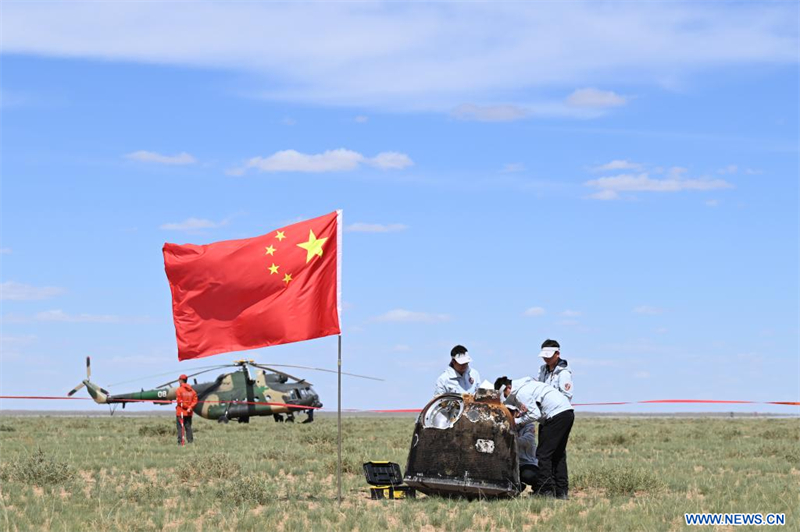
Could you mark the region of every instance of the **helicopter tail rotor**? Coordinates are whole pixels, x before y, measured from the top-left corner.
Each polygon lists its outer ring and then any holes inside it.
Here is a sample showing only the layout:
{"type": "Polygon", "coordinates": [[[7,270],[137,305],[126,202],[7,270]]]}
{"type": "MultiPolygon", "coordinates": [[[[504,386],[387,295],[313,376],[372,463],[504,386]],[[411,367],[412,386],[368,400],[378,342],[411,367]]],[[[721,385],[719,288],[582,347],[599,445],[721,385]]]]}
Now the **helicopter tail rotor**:
{"type": "Polygon", "coordinates": [[[109,392],[101,387],[94,384],[90,381],[91,375],[91,366],[90,357],[86,356],[86,370],[87,378],[66,394],[70,397],[85,387],[94,401],[100,404],[106,404],[109,392]]]}

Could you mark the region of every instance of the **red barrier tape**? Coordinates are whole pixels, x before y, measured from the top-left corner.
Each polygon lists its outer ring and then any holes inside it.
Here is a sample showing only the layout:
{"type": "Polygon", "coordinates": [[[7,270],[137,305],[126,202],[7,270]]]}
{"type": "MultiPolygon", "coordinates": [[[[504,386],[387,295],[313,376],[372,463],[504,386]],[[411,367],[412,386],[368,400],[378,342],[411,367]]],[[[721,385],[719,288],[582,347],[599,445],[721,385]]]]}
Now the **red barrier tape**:
{"type": "MultiPolygon", "coordinates": [[[[605,402],[583,403],[575,403],[571,406],[611,406],[641,404],[762,404],[792,406],[800,406],[800,402],[783,402],[775,401],[765,402],[732,400],[710,400],[688,399],[667,399],[665,400],[652,400],[619,402],[605,402]]],[[[365,412],[384,413],[419,413],[422,409],[395,409],[385,410],[368,410],[365,412]]]]}
{"type": "MultiPolygon", "coordinates": [[[[320,409],[320,407],[269,402],[243,401],[204,400],[197,403],[235,404],[262,405],[284,407],[304,410],[313,409],[320,409]]],[[[42,396],[0,396],[0,399],[19,399],[42,400],[94,400],[90,398],[78,397],[42,396]]],[[[109,403],[98,403],[101,404],[110,404],[144,402],[158,404],[172,404],[174,400],[156,400],[134,399],[114,399],[109,403]]]]}
{"type": "MultiPolygon", "coordinates": [[[[774,401],[764,402],[736,400],[712,400],[690,399],[664,399],[660,400],[653,400],[618,402],[574,403],[573,406],[611,406],[637,404],[762,404],[792,406],[800,406],[800,402],[774,401]]],[[[197,403],[218,403],[263,405],[285,407],[305,410],[312,409],[318,410],[322,407],[316,407],[281,403],[248,401],[230,401],[206,400],[197,403]]],[[[92,400],[91,398],[77,397],[43,396],[0,396],[0,399],[61,400],[92,400]]],[[[419,413],[422,409],[374,409],[370,410],[350,409],[343,409],[343,411],[352,412],[393,413],[419,413]]],[[[120,399],[117,402],[144,402],[160,404],[170,404],[175,401],[169,400],[120,399]]]]}

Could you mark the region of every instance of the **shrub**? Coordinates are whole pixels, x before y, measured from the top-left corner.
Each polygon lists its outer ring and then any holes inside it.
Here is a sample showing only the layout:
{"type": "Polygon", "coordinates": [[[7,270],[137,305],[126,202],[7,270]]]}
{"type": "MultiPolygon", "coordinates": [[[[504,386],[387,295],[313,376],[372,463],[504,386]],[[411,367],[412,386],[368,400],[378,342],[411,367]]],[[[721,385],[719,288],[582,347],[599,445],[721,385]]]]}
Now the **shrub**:
{"type": "Polygon", "coordinates": [[[4,479],[16,481],[34,485],[58,484],[73,479],[76,473],[74,469],[67,463],[48,455],[40,449],[38,449],[29,455],[8,464],[3,468],[2,475],[4,479]]]}
{"type": "Polygon", "coordinates": [[[276,500],[276,495],[267,482],[262,479],[250,476],[251,477],[240,477],[226,483],[218,488],[216,494],[219,499],[233,502],[236,505],[246,505],[251,504],[266,505],[276,500]]]}
{"type": "Polygon", "coordinates": [[[8,425],[3,424],[1,425],[0,426],[0,432],[14,432],[17,430],[13,427],[8,425]]]}
{"type": "Polygon", "coordinates": [[[177,430],[169,426],[160,424],[156,425],[147,425],[140,427],[138,432],[140,436],[160,436],[171,435],[177,430]]]}
{"type": "Polygon", "coordinates": [[[227,456],[223,454],[213,454],[188,460],[178,469],[178,475],[182,481],[188,481],[198,479],[204,480],[225,479],[232,477],[237,476],[241,473],[241,468],[240,464],[227,456]]]}
{"type": "Polygon", "coordinates": [[[635,438],[635,433],[631,434],[619,433],[600,435],[595,441],[596,444],[600,446],[607,446],[611,445],[616,446],[622,446],[632,442],[635,438]]]}
{"type": "Polygon", "coordinates": [[[158,501],[163,501],[167,495],[163,487],[155,484],[144,484],[146,485],[130,488],[126,494],[126,499],[139,503],[154,503],[158,501]]]}
{"type": "Polygon", "coordinates": [[[606,466],[581,471],[573,477],[573,484],[580,489],[593,488],[603,490],[609,495],[632,495],[638,492],[655,492],[661,490],[664,486],[662,482],[655,474],[643,468],[616,466],[606,466]]]}

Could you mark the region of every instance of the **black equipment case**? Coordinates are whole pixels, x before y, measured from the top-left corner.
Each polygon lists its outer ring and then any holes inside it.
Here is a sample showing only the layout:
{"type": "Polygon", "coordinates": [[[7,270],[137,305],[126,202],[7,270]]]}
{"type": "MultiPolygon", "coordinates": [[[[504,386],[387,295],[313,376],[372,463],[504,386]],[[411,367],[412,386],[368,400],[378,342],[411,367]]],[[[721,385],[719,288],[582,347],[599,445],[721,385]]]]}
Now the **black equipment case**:
{"type": "Polygon", "coordinates": [[[403,485],[403,476],[399,465],[395,463],[386,461],[371,461],[363,464],[363,467],[367,483],[371,485],[370,491],[371,499],[375,500],[382,499],[395,499],[414,498],[416,495],[415,489],[408,486],[403,485]]]}

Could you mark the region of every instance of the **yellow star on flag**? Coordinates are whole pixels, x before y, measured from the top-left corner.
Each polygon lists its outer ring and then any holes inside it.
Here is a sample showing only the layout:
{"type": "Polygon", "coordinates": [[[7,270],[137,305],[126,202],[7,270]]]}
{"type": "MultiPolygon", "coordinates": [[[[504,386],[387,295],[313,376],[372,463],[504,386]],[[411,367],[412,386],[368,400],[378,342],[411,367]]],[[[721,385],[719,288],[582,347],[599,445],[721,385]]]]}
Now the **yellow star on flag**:
{"type": "Polygon", "coordinates": [[[274,274],[278,273],[279,266],[278,266],[273,263],[268,269],[269,269],[271,275],[274,274]]]}
{"type": "Polygon", "coordinates": [[[285,274],[283,281],[288,284],[292,279],[291,274],[285,274]]]}
{"type": "Polygon", "coordinates": [[[268,255],[272,256],[276,250],[271,244],[270,246],[266,247],[266,255],[268,255]]]}
{"type": "Polygon", "coordinates": [[[323,253],[322,245],[326,242],[328,238],[323,238],[317,239],[314,234],[313,230],[310,230],[309,240],[305,243],[297,244],[297,246],[307,250],[307,258],[306,262],[308,263],[313,257],[315,255],[322,257],[323,253]]]}
{"type": "Polygon", "coordinates": [[[283,231],[277,231],[276,238],[280,241],[282,241],[285,237],[286,239],[285,232],[283,231]]]}

